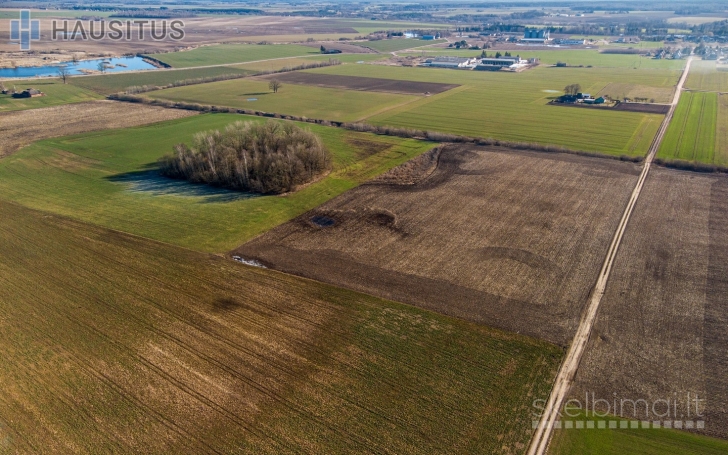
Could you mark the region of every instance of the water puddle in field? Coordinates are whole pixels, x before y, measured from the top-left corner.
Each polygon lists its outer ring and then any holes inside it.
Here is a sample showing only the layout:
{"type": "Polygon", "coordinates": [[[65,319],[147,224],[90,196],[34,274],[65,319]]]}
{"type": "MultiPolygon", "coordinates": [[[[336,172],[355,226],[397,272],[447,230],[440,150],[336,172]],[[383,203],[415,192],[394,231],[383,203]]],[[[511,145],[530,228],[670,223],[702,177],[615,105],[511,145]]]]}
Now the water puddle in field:
{"type": "Polygon", "coordinates": [[[255,98],[249,98],[246,100],[250,102],[254,101],[256,101],[259,99],[255,98]]]}
{"type": "Polygon", "coordinates": [[[267,267],[263,265],[263,264],[256,260],[250,259],[251,260],[238,256],[233,256],[232,258],[234,261],[242,263],[251,266],[262,268],[267,268],[267,267]]]}
{"type": "Polygon", "coordinates": [[[182,180],[173,179],[162,176],[155,170],[139,171],[108,177],[109,180],[126,185],[128,191],[136,193],[143,193],[154,196],[172,196],[201,198],[205,202],[229,202],[260,197],[258,194],[235,191],[222,188],[218,188],[203,184],[192,183],[182,180]]]}
{"type": "Polygon", "coordinates": [[[542,92],[547,93],[561,93],[561,91],[557,90],[542,90],[542,92]]]}
{"type": "Polygon", "coordinates": [[[317,216],[314,216],[310,219],[313,224],[319,227],[324,227],[322,228],[334,226],[336,224],[336,220],[327,216],[319,215],[315,215],[317,216]]]}

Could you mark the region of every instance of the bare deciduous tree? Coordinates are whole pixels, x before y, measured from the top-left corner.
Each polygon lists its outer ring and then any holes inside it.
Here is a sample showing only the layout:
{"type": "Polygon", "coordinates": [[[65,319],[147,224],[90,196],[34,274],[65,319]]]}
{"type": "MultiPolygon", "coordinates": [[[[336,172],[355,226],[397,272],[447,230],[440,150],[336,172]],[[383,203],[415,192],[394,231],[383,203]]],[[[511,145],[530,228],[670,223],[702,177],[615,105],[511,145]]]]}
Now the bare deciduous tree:
{"type": "Polygon", "coordinates": [[[581,92],[581,85],[579,84],[569,84],[571,85],[567,85],[564,89],[564,93],[567,95],[575,95],[581,92]]]}
{"type": "Polygon", "coordinates": [[[65,85],[66,83],[67,78],[69,75],[69,71],[67,67],[63,66],[62,66],[57,69],[57,73],[59,77],[63,82],[65,85]]]}
{"type": "Polygon", "coordinates": [[[97,66],[97,68],[101,73],[105,73],[107,69],[107,67],[105,63],[103,62],[99,62],[97,66]]]}
{"type": "Polygon", "coordinates": [[[282,87],[282,83],[278,80],[276,79],[274,79],[270,81],[269,85],[269,89],[273,91],[275,93],[277,93],[280,88],[282,87]]]}

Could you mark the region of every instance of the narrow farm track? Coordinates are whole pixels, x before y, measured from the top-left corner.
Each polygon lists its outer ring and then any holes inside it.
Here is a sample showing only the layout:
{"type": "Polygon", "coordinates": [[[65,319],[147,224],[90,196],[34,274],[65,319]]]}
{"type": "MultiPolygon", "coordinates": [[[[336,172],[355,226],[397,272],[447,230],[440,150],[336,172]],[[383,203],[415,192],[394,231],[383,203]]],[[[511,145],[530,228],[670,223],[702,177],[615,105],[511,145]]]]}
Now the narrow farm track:
{"type": "Polygon", "coordinates": [[[553,432],[554,425],[559,419],[560,411],[572,385],[579,365],[590,337],[591,332],[617,252],[631,215],[638,199],[654,158],[672,119],[691,65],[692,57],[689,57],[684,70],[677,85],[670,109],[662,123],[651,145],[642,171],[626,207],[609,248],[586,310],[583,315],[576,333],[555,380],[553,389],[532,439],[528,452],[529,455],[545,455],[553,432]]]}

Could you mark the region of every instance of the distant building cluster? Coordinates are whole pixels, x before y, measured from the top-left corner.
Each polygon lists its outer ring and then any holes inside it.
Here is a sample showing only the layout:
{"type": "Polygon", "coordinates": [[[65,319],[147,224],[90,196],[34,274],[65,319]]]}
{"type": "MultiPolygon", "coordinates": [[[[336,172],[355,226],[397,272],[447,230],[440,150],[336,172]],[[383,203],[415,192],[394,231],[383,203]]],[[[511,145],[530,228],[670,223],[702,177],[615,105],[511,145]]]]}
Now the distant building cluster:
{"type": "Polygon", "coordinates": [[[576,94],[569,94],[563,95],[557,100],[559,103],[572,104],[576,104],[581,103],[589,105],[589,104],[593,104],[597,105],[605,103],[605,99],[602,97],[593,98],[590,93],[578,93],[576,94]]]}
{"type": "Polygon", "coordinates": [[[541,43],[545,43],[550,41],[550,33],[548,29],[526,28],[524,32],[524,36],[521,40],[522,42],[538,44],[541,43]]]}
{"type": "Polygon", "coordinates": [[[491,58],[487,57],[469,58],[461,57],[444,56],[427,59],[421,66],[440,68],[475,70],[497,71],[503,69],[514,71],[525,68],[531,65],[538,63],[538,59],[523,59],[519,56],[493,57],[491,58]]]}

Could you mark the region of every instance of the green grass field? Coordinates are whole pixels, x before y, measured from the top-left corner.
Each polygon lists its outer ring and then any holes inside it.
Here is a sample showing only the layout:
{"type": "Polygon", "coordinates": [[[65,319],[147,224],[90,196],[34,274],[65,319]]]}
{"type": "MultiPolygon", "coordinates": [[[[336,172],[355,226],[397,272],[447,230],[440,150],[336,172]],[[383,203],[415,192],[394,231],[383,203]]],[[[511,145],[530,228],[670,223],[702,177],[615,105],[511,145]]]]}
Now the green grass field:
{"type": "Polygon", "coordinates": [[[728,162],[728,94],[722,94],[718,96],[718,113],[716,129],[716,152],[718,162],[728,162]]]}
{"type": "Polygon", "coordinates": [[[229,44],[205,46],[188,51],[183,51],[161,54],[155,54],[150,56],[176,68],[186,68],[199,66],[228,64],[280,58],[320,54],[319,50],[311,47],[285,44],[269,45],[229,44]]]}
{"type": "Polygon", "coordinates": [[[624,81],[649,87],[668,88],[676,83],[679,72],[660,70],[601,69],[573,68],[538,68],[520,73],[467,71],[456,71],[444,69],[391,67],[372,65],[344,65],[308,71],[317,73],[375,77],[406,80],[463,84],[459,88],[421,99],[370,117],[365,121],[375,124],[432,130],[478,137],[491,137],[506,140],[562,145],[573,149],[599,152],[617,155],[643,155],[647,150],[662,119],[660,115],[593,109],[582,109],[547,105],[548,101],[561,94],[564,86],[577,82],[581,84],[584,92],[597,93],[611,82],[624,81]]]}
{"type": "Polygon", "coordinates": [[[609,429],[607,421],[617,421],[621,423],[626,420],[609,417],[605,418],[593,417],[588,419],[596,422],[604,421],[607,428],[556,430],[549,450],[549,455],[706,455],[715,455],[728,453],[728,442],[721,440],[672,429],[609,429]]]}
{"type": "Polygon", "coordinates": [[[728,150],[716,150],[716,135],[718,119],[718,94],[709,92],[683,92],[673,118],[664,138],[657,156],[661,158],[676,159],[723,165],[728,164],[728,150]]]}
{"type": "MultiPolygon", "coordinates": [[[[362,91],[355,91],[284,83],[278,94],[269,90],[269,80],[247,78],[174,88],[151,92],[145,95],[151,98],[249,109],[322,119],[341,121],[353,121],[373,115],[384,109],[417,100],[416,96],[362,91]]],[[[358,68],[365,65],[350,65],[358,68]]]]}
{"type": "Polygon", "coordinates": [[[12,98],[11,95],[0,95],[0,113],[10,111],[38,108],[103,99],[99,95],[87,89],[70,84],[63,84],[59,82],[45,80],[41,81],[35,80],[30,81],[6,81],[5,86],[10,90],[14,85],[19,92],[30,87],[35,88],[45,93],[46,96],[33,98],[17,99],[12,98]]]}
{"type": "Polygon", "coordinates": [[[690,73],[686,82],[685,87],[694,90],[720,92],[728,92],[728,71],[718,71],[714,61],[709,61],[695,60],[691,65],[690,73]]]}
{"type": "Polygon", "coordinates": [[[443,39],[437,40],[432,40],[408,39],[401,38],[397,39],[389,39],[372,41],[360,42],[355,43],[355,44],[385,53],[421,47],[444,42],[447,41],[443,39]]]}
{"type": "Polygon", "coordinates": [[[0,200],[0,348],[4,355],[0,367],[0,450],[4,453],[235,453],[239,454],[328,453],[469,454],[523,448],[531,435],[529,409],[532,399],[545,398],[564,351],[546,343],[296,277],[88,225],[0,200]]]}
{"type": "Polygon", "coordinates": [[[181,80],[232,74],[254,74],[255,71],[234,67],[211,67],[209,68],[196,68],[177,70],[154,70],[147,72],[123,73],[74,77],[69,78],[69,83],[104,95],[124,91],[127,87],[148,85],[161,86],[181,80]]]}
{"type": "Polygon", "coordinates": [[[303,124],[321,137],[334,158],[334,170],[325,178],[295,193],[283,196],[248,197],[239,193],[215,190],[203,185],[193,185],[162,178],[150,171],[159,157],[172,152],[172,144],[190,140],[195,132],[221,128],[236,120],[264,121],[260,118],[223,114],[207,114],[143,127],[99,132],[39,142],[0,161],[0,197],[29,206],[119,230],[203,251],[220,252],[227,251],[252,238],[431,148],[433,143],[349,132],[341,129],[303,124]]]}
{"type": "Polygon", "coordinates": [[[278,59],[235,65],[232,67],[249,70],[258,71],[274,71],[289,67],[293,67],[301,65],[309,64],[313,62],[327,61],[330,59],[338,60],[345,64],[361,62],[367,62],[389,58],[387,55],[375,54],[361,54],[347,54],[325,55],[317,55],[302,57],[294,57],[282,59],[278,59]]]}

